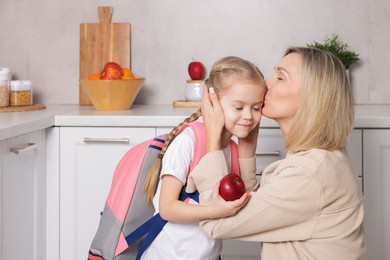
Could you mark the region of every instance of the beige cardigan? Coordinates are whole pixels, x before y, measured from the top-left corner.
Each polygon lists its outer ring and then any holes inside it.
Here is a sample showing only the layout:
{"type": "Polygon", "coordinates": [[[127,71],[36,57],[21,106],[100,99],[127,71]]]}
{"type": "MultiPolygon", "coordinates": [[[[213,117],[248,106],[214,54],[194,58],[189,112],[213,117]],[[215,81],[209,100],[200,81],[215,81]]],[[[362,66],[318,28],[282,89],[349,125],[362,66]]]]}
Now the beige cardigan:
{"type": "MultiPolygon", "coordinates": [[[[288,154],[286,158],[270,165],[263,171],[260,188],[255,176],[255,158],[240,161],[241,174],[246,184],[247,190],[252,190],[250,201],[237,215],[227,218],[200,221],[201,228],[210,236],[214,238],[233,239],[262,242],[262,260],[344,259],[365,259],[365,248],[363,226],[363,201],[357,178],[345,150],[329,151],[314,149],[309,151],[292,154],[288,154]]],[[[200,193],[200,203],[205,204],[209,200],[214,186],[227,172],[226,161],[221,151],[215,151],[207,154],[190,175],[188,191],[193,190],[195,185],[200,193]]]]}

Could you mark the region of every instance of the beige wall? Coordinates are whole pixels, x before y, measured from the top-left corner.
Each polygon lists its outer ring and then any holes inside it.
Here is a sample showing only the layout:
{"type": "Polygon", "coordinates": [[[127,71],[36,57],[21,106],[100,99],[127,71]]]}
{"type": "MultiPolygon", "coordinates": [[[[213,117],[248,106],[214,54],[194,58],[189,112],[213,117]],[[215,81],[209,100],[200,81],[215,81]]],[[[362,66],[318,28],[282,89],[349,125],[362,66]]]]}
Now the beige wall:
{"type": "Polygon", "coordinates": [[[183,99],[185,82],[188,78],[187,67],[193,56],[209,68],[216,59],[228,55],[237,55],[251,60],[261,68],[265,75],[269,76],[286,47],[293,45],[303,45],[314,40],[321,41],[326,36],[335,32],[355,50],[360,53],[363,62],[351,69],[356,103],[390,103],[390,84],[388,78],[390,71],[390,53],[387,48],[390,44],[390,2],[386,0],[272,0],[160,0],[156,1],[126,0],[105,1],[87,0],[48,1],[44,0],[1,0],[0,17],[0,67],[9,67],[12,71],[15,79],[29,79],[33,81],[35,101],[47,104],[78,104],[79,46],[79,23],[98,23],[97,6],[113,6],[114,10],[112,22],[128,22],[132,24],[132,69],[136,75],[146,77],[146,82],[135,103],[160,104],[171,104],[174,100],[183,99]]]}

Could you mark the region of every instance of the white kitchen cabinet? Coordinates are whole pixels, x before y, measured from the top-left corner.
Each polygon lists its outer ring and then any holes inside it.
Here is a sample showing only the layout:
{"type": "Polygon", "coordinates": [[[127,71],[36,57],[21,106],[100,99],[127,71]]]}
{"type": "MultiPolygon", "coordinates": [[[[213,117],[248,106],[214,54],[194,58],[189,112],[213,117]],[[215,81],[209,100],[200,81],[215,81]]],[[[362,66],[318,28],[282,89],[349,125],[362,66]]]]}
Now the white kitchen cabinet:
{"type": "Polygon", "coordinates": [[[390,249],[389,245],[390,237],[390,176],[390,129],[372,130],[363,130],[364,163],[364,187],[365,209],[365,231],[367,247],[367,259],[390,259],[390,249]]]}
{"type": "Polygon", "coordinates": [[[347,149],[350,158],[353,166],[358,176],[359,184],[362,191],[363,192],[364,192],[363,181],[363,130],[359,129],[354,129],[349,139],[347,149]]]}
{"type": "Polygon", "coordinates": [[[46,170],[45,166],[46,144],[46,139],[45,130],[40,130],[1,141],[0,146],[0,219],[1,226],[0,239],[0,260],[17,259],[31,259],[40,260],[45,259],[44,253],[45,243],[45,208],[46,170]]]}
{"type": "Polygon", "coordinates": [[[113,174],[118,163],[127,150],[135,145],[155,136],[155,128],[132,128],[112,127],[108,128],[100,127],[60,127],[59,134],[60,141],[59,144],[60,149],[59,198],[60,203],[59,216],[59,238],[60,244],[59,249],[60,255],[59,259],[83,260],[87,258],[88,251],[93,238],[97,230],[100,218],[100,213],[104,207],[105,201],[109,191],[113,174]]]}

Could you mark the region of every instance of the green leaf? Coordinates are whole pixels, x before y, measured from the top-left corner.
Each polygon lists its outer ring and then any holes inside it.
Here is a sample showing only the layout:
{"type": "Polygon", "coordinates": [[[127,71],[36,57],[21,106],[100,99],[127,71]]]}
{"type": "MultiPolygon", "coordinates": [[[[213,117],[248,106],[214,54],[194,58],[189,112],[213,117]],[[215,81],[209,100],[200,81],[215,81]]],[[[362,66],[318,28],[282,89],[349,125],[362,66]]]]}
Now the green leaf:
{"type": "Polygon", "coordinates": [[[315,42],[311,43],[307,44],[306,46],[310,48],[315,48],[333,53],[335,56],[339,58],[344,65],[347,70],[350,66],[359,62],[360,62],[360,59],[359,54],[351,50],[349,45],[339,40],[337,34],[332,34],[331,36],[326,38],[322,43],[314,41],[315,42]]]}

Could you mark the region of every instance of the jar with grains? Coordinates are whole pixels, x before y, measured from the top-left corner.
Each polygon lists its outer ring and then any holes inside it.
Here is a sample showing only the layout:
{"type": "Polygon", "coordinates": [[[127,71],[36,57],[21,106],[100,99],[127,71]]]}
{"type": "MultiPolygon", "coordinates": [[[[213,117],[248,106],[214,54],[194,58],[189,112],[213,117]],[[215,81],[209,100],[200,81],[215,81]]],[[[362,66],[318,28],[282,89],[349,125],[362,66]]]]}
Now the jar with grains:
{"type": "Polygon", "coordinates": [[[9,105],[9,83],[11,78],[11,74],[9,68],[0,68],[0,107],[8,107],[9,105]]]}
{"type": "Polygon", "coordinates": [[[27,80],[12,80],[10,84],[10,93],[9,98],[10,102],[10,106],[21,106],[32,105],[33,103],[33,99],[31,81],[27,80]]]}

